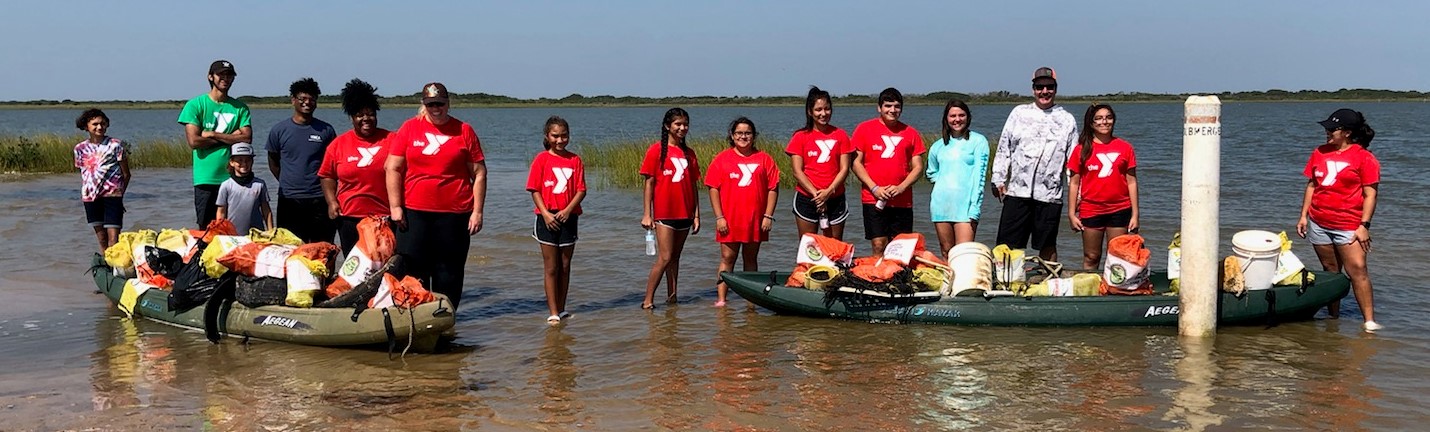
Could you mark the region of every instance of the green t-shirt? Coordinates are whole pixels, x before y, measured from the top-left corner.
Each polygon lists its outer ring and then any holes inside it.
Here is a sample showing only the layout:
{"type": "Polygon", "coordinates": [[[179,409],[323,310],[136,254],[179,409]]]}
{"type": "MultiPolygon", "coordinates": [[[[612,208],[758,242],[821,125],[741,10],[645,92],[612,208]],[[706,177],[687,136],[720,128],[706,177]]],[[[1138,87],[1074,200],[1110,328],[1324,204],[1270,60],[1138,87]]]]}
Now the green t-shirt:
{"type": "MultiPolygon", "coordinates": [[[[246,104],[233,97],[223,102],[216,102],[205,93],[190,100],[186,103],[178,117],[178,123],[198,125],[202,131],[213,131],[218,133],[231,134],[246,126],[250,126],[250,112],[246,104]]],[[[231,176],[227,171],[229,148],[226,144],[206,149],[195,149],[192,153],[194,185],[218,185],[231,176]]]]}

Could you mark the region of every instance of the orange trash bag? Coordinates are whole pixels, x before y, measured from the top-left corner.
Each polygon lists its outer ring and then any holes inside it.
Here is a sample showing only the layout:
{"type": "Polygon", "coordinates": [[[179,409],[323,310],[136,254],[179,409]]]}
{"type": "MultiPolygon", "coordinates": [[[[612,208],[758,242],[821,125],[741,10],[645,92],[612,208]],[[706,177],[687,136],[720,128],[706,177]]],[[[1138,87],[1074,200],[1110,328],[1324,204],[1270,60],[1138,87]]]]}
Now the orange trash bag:
{"type": "Polygon", "coordinates": [[[248,243],[237,247],[217,259],[218,263],[231,270],[250,277],[267,277],[282,278],[286,277],[286,261],[297,247],[286,245],[273,245],[257,243],[248,243]]]}
{"type": "Polygon", "coordinates": [[[785,286],[794,287],[804,287],[807,275],[806,274],[812,264],[800,263],[794,267],[791,274],[785,282],[785,286]]]}
{"type": "Polygon", "coordinates": [[[1099,289],[1100,295],[1147,295],[1155,293],[1149,276],[1151,270],[1148,268],[1151,252],[1145,247],[1143,238],[1136,234],[1124,234],[1109,240],[1104,274],[1099,289]]]}
{"type": "Polygon", "coordinates": [[[357,224],[358,240],[337,271],[335,280],[326,287],[325,292],[329,298],[335,298],[350,290],[377,271],[395,252],[395,236],[386,220],[382,217],[368,216],[357,224]]]}
{"type": "Polygon", "coordinates": [[[382,308],[395,306],[406,309],[411,309],[419,305],[436,300],[435,295],[423,287],[420,281],[410,276],[405,276],[400,280],[390,274],[383,274],[384,279],[377,293],[369,302],[369,308],[382,308]]]}
{"type": "Polygon", "coordinates": [[[899,271],[904,269],[904,266],[891,260],[870,256],[872,257],[861,257],[853,260],[854,265],[850,270],[853,274],[861,279],[871,282],[885,282],[893,278],[899,271]]]}
{"type": "Polygon", "coordinates": [[[224,235],[234,236],[238,234],[232,222],[227,219],[215,219],[209,223],[205,229],[190,230],[191,236],[195,238],[201,238],[204,243],[212,243],[215,236],[224,235]]]}

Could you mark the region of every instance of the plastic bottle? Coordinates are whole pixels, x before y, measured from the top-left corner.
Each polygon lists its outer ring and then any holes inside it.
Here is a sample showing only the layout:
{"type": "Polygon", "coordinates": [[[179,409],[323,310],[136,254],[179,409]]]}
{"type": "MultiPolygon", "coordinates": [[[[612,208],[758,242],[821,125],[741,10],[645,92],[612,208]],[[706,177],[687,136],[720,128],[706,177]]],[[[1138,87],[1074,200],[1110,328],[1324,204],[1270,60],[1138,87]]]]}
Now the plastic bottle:
{"type": "Polygon", "coordinates": [[[645,235],[645,254],[648,256],[652,256],[656,255],[656,243],[654,234],[653,230],[647,230],[647,232],[645,235]]]}
{"type": "Polygon", "coordinates": [[[827,229],[831,226],[827,217],[820,216],[822,217],[819,219],[819,223],[820,229],[827,229]]]}
{"type": "Polygon", "coordinates": [[[886,200],[881,199],[877,201],[876,201],[875,205],[876,209],[883,210],[886,206],[887,203],[886,200]]]}

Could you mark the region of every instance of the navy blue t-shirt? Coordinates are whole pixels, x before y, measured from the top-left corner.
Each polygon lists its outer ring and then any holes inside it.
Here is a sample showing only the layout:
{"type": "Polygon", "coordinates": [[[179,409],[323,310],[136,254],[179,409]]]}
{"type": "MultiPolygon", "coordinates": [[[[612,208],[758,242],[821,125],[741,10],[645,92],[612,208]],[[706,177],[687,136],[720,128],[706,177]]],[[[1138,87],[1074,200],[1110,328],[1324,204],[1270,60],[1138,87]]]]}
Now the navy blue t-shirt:
{"type": "Polygon", "coordinates": [[[279,189],[279,196],[289,198],[322,198],[323,194],[317,174],[327,147],[337,137],[334,128],[329,124],[315,118],[305,125],[296,124],[291,117],[276,123],[269,132],[265,150],[270,154],[278,153],[279,157],[277,162],[270,157],[269,164],[278,163],[280,168],[279,189]]]}

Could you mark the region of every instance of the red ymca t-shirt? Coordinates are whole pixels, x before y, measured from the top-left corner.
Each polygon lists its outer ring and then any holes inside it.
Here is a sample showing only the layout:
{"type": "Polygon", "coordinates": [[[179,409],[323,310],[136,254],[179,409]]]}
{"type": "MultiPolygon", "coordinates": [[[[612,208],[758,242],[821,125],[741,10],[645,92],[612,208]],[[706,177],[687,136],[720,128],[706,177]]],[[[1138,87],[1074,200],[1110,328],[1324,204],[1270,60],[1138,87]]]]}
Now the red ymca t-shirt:
{"type": "MultiPolygon", "coordinates": [[[[841,156],[855,151],[845,130],[836,127],[829,134],[821,133],[816,129],[795,131],[785,150],[787,154],[801,156],[803,164],[803,172],[817,188],[823,189],[830,185],[839,172],[841,156]]],[[[812,196],[814,191],[807,191],[797,184],[796,189],[801,195],[812,196]]],[[[844,194],[844,185],[839,185],[835,190],[834,194],[844,194]]]]}
{"type": "Polygon", "coordinates": [[[1353,145],[1339,152],[1333,145],[1322,145],[1314,150],[1303,172],[1313,183],[1312,197],[1308,215],[1316,224],[1329,229],[1351,231],[1358,229],[1362,221],[1364,200],[1363,187],[1380,183],[1380,164],[1373,154],[1360,145],[1353,145]]]}
{"type": "Polygon", "coordinates": [[[378,128],[370,139],[363,139],[352,131],[340,135],[327,147],[318,172],[318,177],[337,180],[337,198],[340,205],[339,214],[350,217],[385,216],[390,214],[386,184],[385,162],[389,153],[390,131],[378,128]]]}
{"type": "Polygon", "coordinates": [[[1110,142],[1101,144],[1093,143],[1092,152],[1087,161],[1079,160],[1083,150],[1081,145],[1076,146],[1068,156],[1067,169],[1080,175],[1080,199],[1077,211],[1079,218],[1086,218],[1113,213],[1131,208],[1130,193],[1126,177],[1127,172],[1137,166],[1133,148],[1127,141],[1115,137],[1110,142]]]}
{"type": "Polygon", "coordinates": [[[447,213],[463,213],[473,211],[472,175],[468,164],[484,161],[478,137],[470,125],[455,118],[449,119],[444,125],[436,126],[421,116],[407,121],[394,133],[391,154],[404,157],[406,162],[406,174],[404,182],[404,207],[416,210],[447,213]]]}
{"type": "Polygon", "coordinates": [[[747,156],[742,155],[733,147],[718,154],[708,167],[704,182],[708,187],[719,191],[721,212],[729,228],[726,234],[716,233],[716,241],[723,243],[763,242],[768,240],[768,234],[760,229],[768,199],[768,192],[776,189],[779,185],[780,173],[773,159],[764,151],[757,151],[747,156]]]}
{"type": "MultiPolygon", "coordinates": [[[[542,201],[550,211],[559,212],[571,203],[577,192],[587,190],[584,178],[584,164],[578,155],[568,152],[568,156],[560,156],[548,151],[542,151],[536,155],[531,165],[526,185],[527,192],[540,192],[542,201]]],[[[579,204],[572,210],[572,215],[580,215],[582,210],[579,204]]],[[[540,208],[533,207],[534,214],[540,214],[540,208]]]]}
{"type": "Polygon", "coordinates": [[[696,185],[699,181],[700,167],[694,154],[688,155],[677,145],[673,143],[666,146],[666,157],[664,161],[660,161],[661,143],[657,141],[648,148],[640,169],[640,175],[655,178],[652,215],[655,220],[689,219],[694,218],[697,198],[696,185]]]}
{"type": "MultiPolygon", "coordinates": [[[[891,130],[878,118],[865,121],[857,126],[852,137],[852,143],[855,149],[863,154],[863,162],[864,168],[875,183],[882,186],[899,184],[909,175],[913,158],[918,157],[927,151],[922,138],[914,127],[902,123],[896,124],[897,131],[891,130]]],[[[913,194],[911,188],[885,203],[890,207],[913,208],[913,194]]],[[[878,201],[867,187],[861,191],[861,201],[866,204],[873,204],[878,201]]]]}

